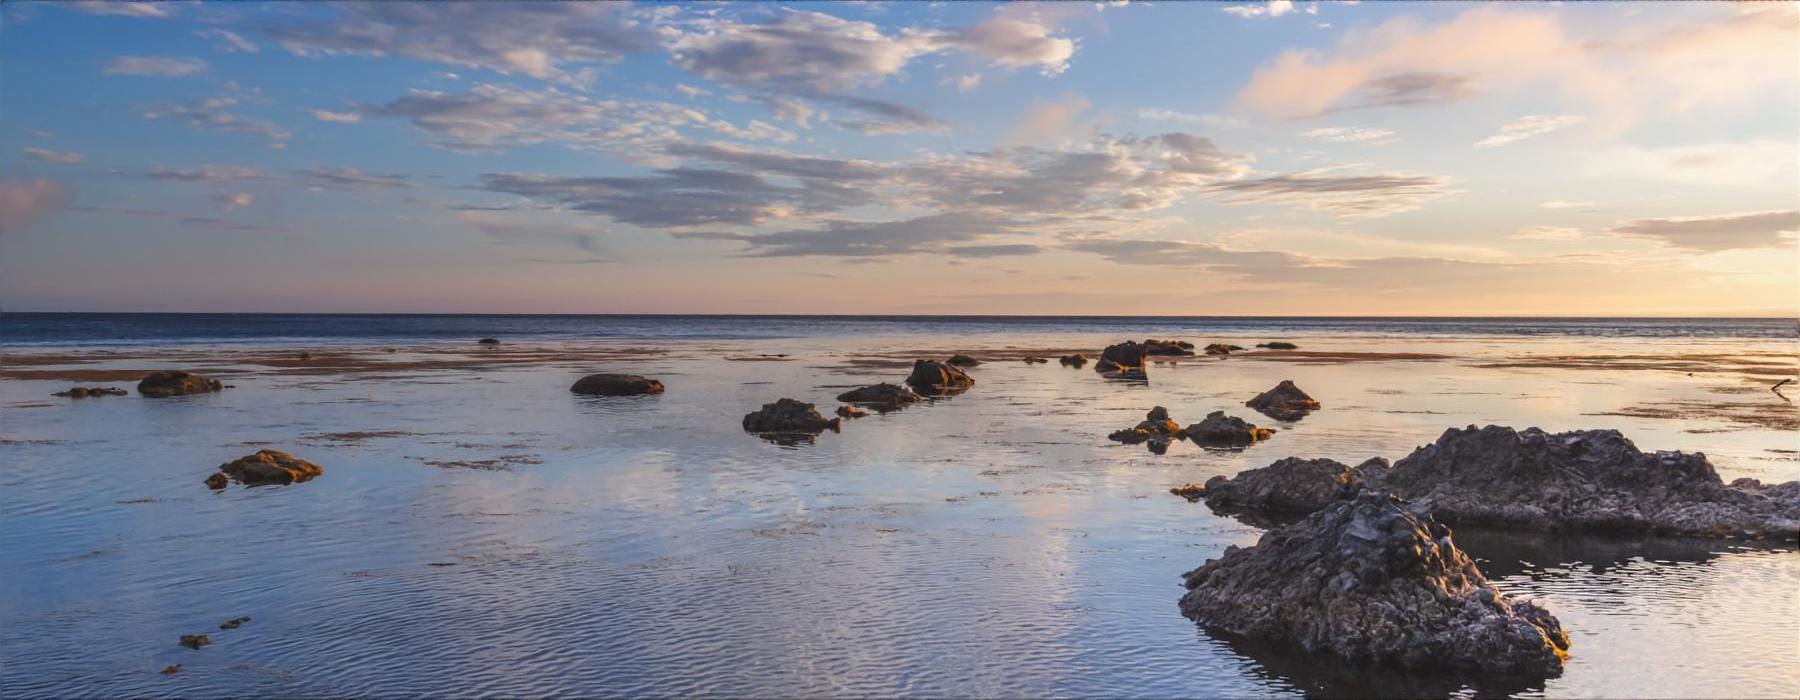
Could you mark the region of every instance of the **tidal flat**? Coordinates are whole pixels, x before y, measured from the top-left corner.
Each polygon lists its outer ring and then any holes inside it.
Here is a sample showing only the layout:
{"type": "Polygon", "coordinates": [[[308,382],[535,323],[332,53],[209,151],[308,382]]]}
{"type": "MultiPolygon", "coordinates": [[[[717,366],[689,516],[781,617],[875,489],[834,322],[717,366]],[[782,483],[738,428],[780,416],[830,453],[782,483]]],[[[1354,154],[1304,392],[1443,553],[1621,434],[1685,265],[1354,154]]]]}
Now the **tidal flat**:
{"type": "Polygon", "coordinates": [[[1092,370],[1058,366],[1056,356],[1168,332],[1129,332],[915,333],[757,339],[511,339],[487,348],[468,340],[6,346],[0,367],[0,686],[8,697],[300,695],[1169,696],[1423,695],[1792,697],[1800,694],[1800,554],[1787,543],[1457,530],[1458,541],[1505,593],[1537,599],[1563,622],[1572,643],[1564,672],[1548,679],[1433,677],[1341,665],[1206,633],[1178,611],[1182,574],[1263,530],[1168,493],[1168,488],[1296,457],[1399,459],[1453,427],[1491,424],[1559,431],[1616,427],[1643,449],[1704,452],[1723,478],[1800,479],[1800,410],[1770,386],[1797,373],[1793,338],[1638,338],[1321,333],[1177,335],[1195,344],[1293,341],[1300,349],[1154,360],[1147,382],[1108,381],[1092,370]],[[833,410],[839,392],[904,377],[914,358],[979,358],[968,392],[854,420],[808,444],[778,445],[743,432],[742,415],[785,396],[833,410]],[[1106,440],[1159,404],[1184,425],[1219,409],[1278,431],[1270,440],[1230,451],[1177,442],[1164,454],[1106,440]],[[221,464],[265,448],[285,450],[324,469],[305,484],[210,490],[201,482],[221,464]],[[158,369],[193,369],[231,385],[219,393],[159,399],[137,396],[136,379],[158,369]],[[1297,422],[1272,421],[1242,404],[1287,378],[1324,404],[1297,422]],[[569,385],[590,372],[627,372],[661,380],[665,393],[639,397],[577,397],[569,385]],[[132,388],[131,395],[72,399],[51,396],[76,384],[132,388]],[[191,650],[177,640],[204,632],[211,643],[191,650]]]}

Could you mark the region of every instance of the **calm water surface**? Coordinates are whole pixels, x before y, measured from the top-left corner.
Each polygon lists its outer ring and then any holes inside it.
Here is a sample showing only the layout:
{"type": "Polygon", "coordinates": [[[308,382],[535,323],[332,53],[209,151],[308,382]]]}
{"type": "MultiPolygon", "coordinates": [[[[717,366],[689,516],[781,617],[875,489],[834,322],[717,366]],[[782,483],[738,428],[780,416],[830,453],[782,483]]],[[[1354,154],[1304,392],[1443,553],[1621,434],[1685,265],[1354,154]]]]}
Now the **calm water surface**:
{"type": "MultiPolygon", "coordinates": [[[[1242,360],[1153,368],[1149,385],[1106,382],[1092,372],[1005,362],[979,366],[973,392],[857,422],[808,446],[780,447],[740,432],[741,414],[784,395],[825,405],[846,387],[903,377],[904,369],[850,368],[842,361],[881,348],[1086,347],[1157,333],[1022,330],[1012,334],[946,334],[932,328],[911,333],[666,341],[669,353],[637,362],[410,374],[399,377],[245,375],[217,396],[50,400],[67,382],[0,380],[0,648],[0,692],[8,697],[302,695],[646,695],[1213,696],[1395,693],[1584,696],[1794,696],[1800,693],[1800,554],[1721,542],[1647,541],[1465,532],[1458,536],[1506,590],[1543,599],[1571,631],[1574,653],[1563,676],[1543,681],[1411,677],[1338,667],[1208,636],[1177,612],[1181,573],[1262,531],[1167,494],[1167,487],[1297,456],[1398,458],[1452,426],[1492,423],[1559,430],[1619,426],[1643,448],[1705,451],[1727,478],[1800,479],[1793,434],[1711,419],[1671,420],[1589,415],[1656,400],[1781,401],[1740,379],[1669,372],[1475,368],[1473,361],[1300,365],[1242,360]],[[1327,408],[1245,452],[1209,452],[1181,443],[1162,456],[1104,440],[1160,403],[1185,423],[1221,408],[1252,418],[1241,402],[1287,377],[1321,398],[1327,408]],[[305,485],[208,492],[199,482],[217,465],[266,443],[322,464],[326,475],[305,485]],[[583,372],[632,371],[662,378],[667,394],[630,400],[573,397],[566,387],[583,372]],[[214,643],[197,652],[175,645],[180,634],[206,632],[214,643]],[[791,353],[792,362],[733,362],[724,356],[791,353]],[[348,430],[393,432],[354,442],[323,436],[348,430]],[[217,623],[242,614],[253,621],[228,632],[217,623]],[[457,464],[499,459],[499,469],[457,464]]],[[[1401,349],[1469,357],[1668,349],[1667,339],[1290,333],[1306,349],[1401,349]]],[[[1679,340],[1683,352],[1792,351],[1784,338],[1706,337],[1679,340]]],[[[1222,333],[1199,341],[1258,338],[1222,333]]]]}

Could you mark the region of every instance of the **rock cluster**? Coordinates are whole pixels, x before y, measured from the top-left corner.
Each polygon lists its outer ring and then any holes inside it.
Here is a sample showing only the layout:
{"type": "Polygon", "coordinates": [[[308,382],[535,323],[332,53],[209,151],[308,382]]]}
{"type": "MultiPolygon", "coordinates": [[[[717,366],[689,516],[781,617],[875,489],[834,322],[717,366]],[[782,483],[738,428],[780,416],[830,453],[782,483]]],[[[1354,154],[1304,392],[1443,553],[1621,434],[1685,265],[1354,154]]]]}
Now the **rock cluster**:
{"type": "Polygon", "coordinates": [[[218,381],[201,375],[179,370],[155,372],[145,377],[137,386],[138,393],[143,397],[157,398],[192,394],[217,392],[223,390],[223,385],[218,381]]]}
{"type": "Polygon", "coordinates": [[[883,383],[859,388],[837,395],[837,401],[864,406],[883,412],[898,410],[912,404],[922,402],[923,398],[907,387],[889,383],[883,383]]]}
{"type": "Polygon", "coordinates": [[[1146,339],[1143,343],[1147,355],[1156,356],[1194,356],[1194,344],[1190,342],[1174,340],[1168,340],[1146,339]]]}
{"type": "Polygon", "coordinates": [[[57,392],[53,396],[72,398],[83,398],[105,396],[123,396],[129,394],[125,389],[113,387],[83,387],[77,386],[62,392],[57,392]]]}
{"type": "Polygon", "coordinates": [[[1189,426],[1182,431],[1185,437],[1197,444],[1211,446],[1243,446],[1270,439],[1275,432],[1273,429],[1261,428],[1236,417],[1227,415],[1222,411],[1214,411],[1198,423],[1189,426]]]}
{"type": "Polygon", "coordinates": [[[1498,591],[1452,540],[1449,530],[1424,511],[1388,497],[1366,492],[1354,499],[1337,501],[1297,523],[1270,530],[1252,548],[1229,547],[1224,554],[1185,575],[1186,593],[1179,602],[1183,614],[1210,628],[1246,638],[1271,641],[1358,662],[1421,669],[1461,668],[1492,672],[1553,675],[1560,672],[1570,642],[1555,616],[1532,602],[1509,598],[1498,591]]]}
{"type": "Polygon", "coordinates": [[[1069,355],[1065,355],[1059,358],[1059,363],[1063,366],[1078,368],[1084,367],[1088,360],[1084,353],[1076,353],[1069,355]]]}
{"type": "Polygon", "coordinates": [[[745,431],[766,436],[805,436],[816,435],[828,429],[835,431],[841,427],[841,418],[827,419],[818,412],[813,404],[786,398],[763,405],[759,410],[746,414],[741,423],[745,431]]]}
{"type": "Polygon", "coordinates": [[[206,480],[208,486],[215,489],[225,488],[226,482],[225,477],[249,486],[290,484],[304,482],[322,475],[322,468],[315,464],[301,460],[286,452],[266,449],[221,465],[216,473],[206,480]]]}
{"type": "Polygon", "coordinates": [[[1284,380],[1275,387],[1247,401],[1245,405],[1273,418],[1284,421],[1296,421],[1321,407],[1318,401],[1296,386],[1292,380],[1284,380]]]}
{"type": "Polygon", "coordinates": [[[945,363],[929,360],[916,360],[914,366],[905,383],[918,392],[937,394],[952,393],[966,389],[974,384],[974,380],[967,374],[958,368],[945,363]]]}
{"type": "Polygon", "coordinates": [[[624,396],[654,394],[664,393],[664,386],[659,380],[649,379],[638,375],[603,373],[585,376],[572,385],[570,391],[577,394],[604,396],[624,396]]]}

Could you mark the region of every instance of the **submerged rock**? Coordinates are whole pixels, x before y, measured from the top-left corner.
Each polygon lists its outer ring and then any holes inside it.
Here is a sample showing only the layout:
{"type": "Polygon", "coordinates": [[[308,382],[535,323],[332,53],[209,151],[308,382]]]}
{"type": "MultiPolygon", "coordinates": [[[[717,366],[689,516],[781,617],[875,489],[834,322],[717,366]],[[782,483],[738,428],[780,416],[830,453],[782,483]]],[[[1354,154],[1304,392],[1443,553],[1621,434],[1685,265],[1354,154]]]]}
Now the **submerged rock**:
{"type": "Polygon", "coordinates": [[[1069,355],[1065,355],[1059,358],[1059,363],[1063,366],[1078,368],[1084,367],[1088,360],[1084,353],[1076,353],[1069,355]]]}
{"type": "Polygon", "coordinates": [[[1259,344],[1255,347],[1274,350],[1295,350],[1299,347],[1291,342],[1277,341],[1269,342],[1259,344]]]}
{"type": "Polygon", "coordinates": [[[922,402],[923,398],[907,387],[889,383],[884,383],[862,387],[837,395],[837,401],[865,406],[884,412],[898,410],[912,404],[922,402]]]}
{"type": "Polygon", "coordinates": [[[971,367],[981,365],[980,361],[970,356],[963,354],[957,354],[952,356],[947,360],[947,364],[957,367],[971,367]]]}
{"type": "Polygon", "coordinates": [[[490,338],[482,338],[477,341],[479,345],[499,345],[500,341],[497,339],[489,337],[490,338]]]}
{"type": "Polygon", "coordinates": [[[1228,416],[1222,411],[1213,411],[1200,422],[1189,426],[1183,430],[1184,436],[1197,444],[1212,446],[1241,446],[1267,440],[1276,432],[1272,429],[1260,428],[1234,416],[1228,416]]]}
{"type": "Polygon", "coordinates": [[[1311,512],[1354,494],[1364,485],[1366,473],[1371,470],[1386,470],[1387,462],[1376,458],[1354,468],[1329,459],[1306,459],[1288,457],[1261,468],[1245,470],[1232,477],[1216,476],[1204,483],[1204,496],[1209,506],[1219,510],[1251,509],[1290,512],[1311,512]]]}
{"type": "Polygon", "coordinates": [[[930,360],[916,360],[912,371],[904,382],[915,390],[926,393],[948,393],[962,390],[974,385],[974,380],[961,370],[948,364],[930,360]]]}
{"type": "Polygon", "coordinates": [[[163,668],[160,673],[163,675],[172,675],[182,672],[182,664],[173,664],[163,668]]]}
{"type": "Polygon", "coordinates": [[[113,387],[81,387],[77,386],[62,392],[57,392],[53,396],[72,398],[83,398],[105,396],[123,396],[129,393],[124,389],[113,387]]]}
{"type": "MultiPolygon", "coordinates": [[[[286,452],[275,450],[265,449],[219,466],[219,473],[248,486],[292,484],[308,481],[322,474],[322,468],[315,464],[301,460],[286,452]]],[[[216,477],[209,477],[207,484],[214,488],[222,488],[213,484],[217,483],[216,477]]]]}
{"type": "Polygon", "coordinates": [[[1295,421],[1322,407],[1318,401],[1296,386],[1292,380],[1284,380],[1275,387],[1247,401],[1245,405],[1269,416],[1284,421],[1295,421]]]}
{"type": "Polygon", "coordinates": [[[1047,364],[1048,359],[1036,356],[1027,356],[1021,359],[1027,364],[1047,364]]]}
{"type": "Polygon", "coordinates": [[[1245,350],[1243,347],[1229,344],[1219,343],[1215,343],[1205,346],[1204,351],[1206,355],[1220,356],[1228,355],[1233,352],[1245,350]]]}
{"type": "Polygon", "coordinates": [[[851,406],[839,406],[835,411],[837,415],[843,418],[855,419],[856,418],[865,417],[870,414],[864,409],[851,406]]]}
{"type": "Polygon", "coordinates": [[[179,641],[180,645],[192,649],[197,650],[202,647],[210,644],[210,638],[203,633],[198,635],[181,635],[179,641]]]}
{"type": "Polygon", "coordinates": [[[1143,343],[1146,355],[1159,356],[1194,356],[1194,344],[1189,342],[1173,340],[1166,340],[1146,339],[1143,343]]]}
{"type": "Polygon", "coordinates": [[[827,419],[817,411],[813,404],[782,397],[776,402],[765,404],[758,410],[745,415],[742,422],[743,429],[748,432],[769,435],[816,435],[826,430],[838,430],[841,426],[841,418],[827,419]]]}
{"type": "Polygon", "coordinates": [[[621,396],[659,394],[664,392],[664,386],[660,381],[636,375],[624,374],[602,373],[585,376],[572,385],[570,391],[577,394],[605,396],[621,396]]]}
{"type": "Polygon", "coordinates": [[[153,372],[138,383],[138,393],[143,397],[157,398],[191,394],[219,392],[224,386],[218,381],[204,376],[181,370],[153,372]]]}
{"type": "Polygon", "coordinates": [[[1170,493],[1185,498],[1192,503],[1198,501],[1203,497],[1205,489],[1204,485],[1197,483],[1187,483],[1169,489],[1170,493]]]}
{"type": "Polygon", "coordinates": [[[1552,675],[1560,672],[1570,642],[1555,617],[1533,602],[1508,598],[1497,590],[1451,538],[1451,532],[1424,511],[1385,496],[1365,493],[1352,500],[1337,501],[1297,523],[1268,531],[1252,548],[1229,547],[1221,557],[1187,573],[1180,608],[1184,615],[1214,630],[1362,662],[1420,669],[1461,669],[1484,672],[1552,675]]]}
{"type": "Polygon", "coordinates": [[[230,630],[235,629],[252,620],[250,616],[241,616],[227,620],[219,625],[219,629],[224,630],[230,630]]]}

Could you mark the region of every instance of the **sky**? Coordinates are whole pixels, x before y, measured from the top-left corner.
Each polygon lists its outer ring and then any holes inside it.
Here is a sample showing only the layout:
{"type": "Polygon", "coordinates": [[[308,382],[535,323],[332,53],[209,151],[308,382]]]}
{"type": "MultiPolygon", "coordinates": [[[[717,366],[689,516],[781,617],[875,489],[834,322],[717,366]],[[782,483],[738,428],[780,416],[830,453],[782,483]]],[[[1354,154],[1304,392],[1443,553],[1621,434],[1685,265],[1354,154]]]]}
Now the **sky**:
{"type": "Polygon", "coordinates": [[[1291,315],[1794,315],[1800,307],[1800,4],[1276,2],[862,3],[198,3],[7,2],[0,5],[0,309],[15,311],[1291,315]]]}

